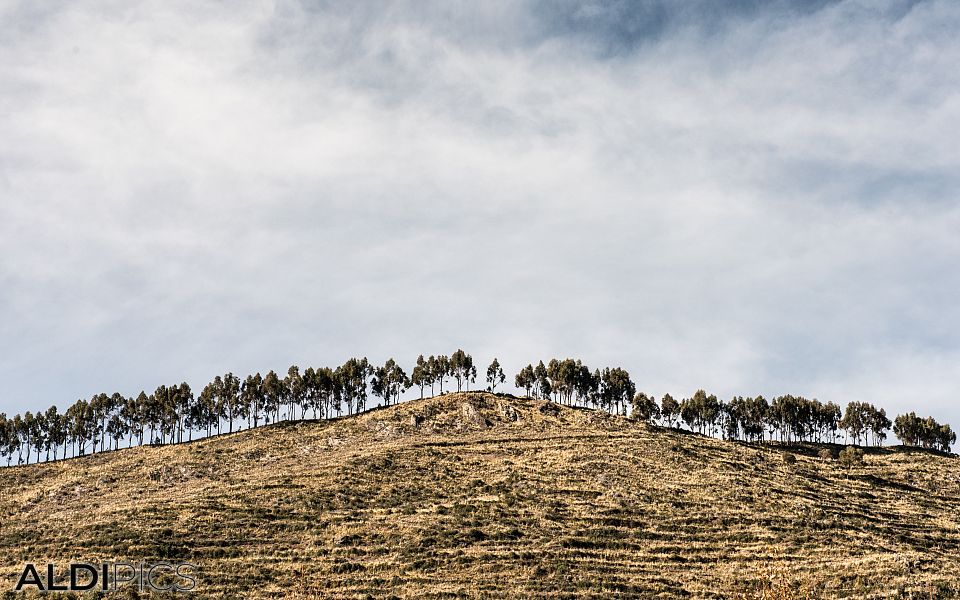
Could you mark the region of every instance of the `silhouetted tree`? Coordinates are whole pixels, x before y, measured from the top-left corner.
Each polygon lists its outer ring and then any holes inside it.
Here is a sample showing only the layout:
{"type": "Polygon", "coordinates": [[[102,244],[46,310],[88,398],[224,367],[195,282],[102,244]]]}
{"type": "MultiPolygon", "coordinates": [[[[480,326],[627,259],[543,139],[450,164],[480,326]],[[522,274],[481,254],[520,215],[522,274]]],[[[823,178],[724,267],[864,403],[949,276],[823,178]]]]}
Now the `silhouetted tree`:
{"type": "Polygon", "coordinates": [[[469,390],[469,383],[475,381],[477,372],[473,362],[472,356],[466,353],[461,349],[459,349],[451,355],[449,363],[449,370],[451,374],[457,382],[457,391],[460,392],[465,384],[469,390]]]}
{"type": "Polygon", "coordinates": [[[426,386],[430,385],[432,389],[432,377],[430,373],[429,364],[422,354],[418,356],[416,364],[412,371],[410,379],[413,386],[419,387],[420,391],[420,398],[423,399],[426,386]]]}
{"type": "Polygon", "coordinates": [[[336,376],[341,386],[343,397],[347,401],[348,414],[353,414],[354,410],[361,411],[365,408],[367,396],[367,382],[372,370],[366,358],[361,359],[351,358],[337,369],[336,376]]]}
{"type": "Polygon", "coordinates": [[[667,422],[668,427],[672,428],[677,419],[680,415],[681,409],[680,404],[668,393],[664,395],[661,401],[661,415],[667,422]]]}
{"type": "Polygon", "coordinates": [[[399,395],[404,391],[410,387],[410,382],[402,368],[391,357],[383,367],[377,368],[374,372],[371,387],[372,392],[383,399],[386,406],[399,401],[399,395]]]}
{"type": "Polygon", "coordinates": [[[898,415],[893,424],[893,431],[896,437],[905,445],[936,449],[945,452],[949,452],[951,447],[956,441],[956,435],[948,424],[940,424],[932,417],[920,418],[914,413],[898,415]]]}
{"type": "Polygon", "coordinates": [[[506,378],[504,373],[496,356],[486,370],[486,379],[489,391],[494,392],[498,384],[503,384],[506,378]]]}
{"type": "Polygon", "coordinates": [[[635,394],[632,400],[632,409],[631,414],[632,418],[642,421],[651,422],[660,417],[660,408],[657,404],[654,396],[649,396],[642,392],[635,394]]]}
{"type": "Polygon", "coordinates": [[[519,389],[524,389],[525,395],[526,397],[530,397],[532,389],[534,390],[536,383],[536,376],[532,365],[528,365],[520,370],[520,371],[515,377],[515,386],[519,389]]]}

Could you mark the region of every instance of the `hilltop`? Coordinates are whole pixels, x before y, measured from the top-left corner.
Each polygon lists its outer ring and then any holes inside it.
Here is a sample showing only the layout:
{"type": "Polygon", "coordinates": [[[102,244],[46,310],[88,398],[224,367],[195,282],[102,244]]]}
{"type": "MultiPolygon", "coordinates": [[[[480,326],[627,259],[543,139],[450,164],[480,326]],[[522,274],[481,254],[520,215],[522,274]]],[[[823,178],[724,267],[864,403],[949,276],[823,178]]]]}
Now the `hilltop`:
{"type": "Polygon", "coordinates": [[[11,589],[25,561],[188,559],[200,566],[198,598],[381,598],[533,597],[537,598],[686,597],[955,597],[960,592],[960,462],[953,457],[903,448],[870,449],[863,465],[848,467],[818,457],[818,446],[785,448],[723,441],[643,424],[602,412],[477,391],[413,401],[338,420],[283,423],[179,445],[127,449],[51,463],[0,470],[0,587],[11,589]]]}

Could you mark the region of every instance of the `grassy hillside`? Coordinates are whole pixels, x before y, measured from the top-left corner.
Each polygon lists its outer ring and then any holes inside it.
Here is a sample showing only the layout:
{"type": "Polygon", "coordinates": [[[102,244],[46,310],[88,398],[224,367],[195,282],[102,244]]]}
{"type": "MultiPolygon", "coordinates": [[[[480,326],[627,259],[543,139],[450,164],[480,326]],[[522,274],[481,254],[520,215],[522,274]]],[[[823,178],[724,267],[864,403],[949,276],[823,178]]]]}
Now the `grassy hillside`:
{"type": "Polygon", "coordinates": [[[606,414],[516,398],[471,392],[412,402],[339,421],[284,424],[173,447],[138,448],[49,464],[0,470],[0,590],[11,589],[25,561],[188,559],[201,567],[198,597],[383,598],[535,597],[539,598],[692,597],[956,597],[960,588],[960,460],[928,453],[886,449],[869,452],[863,465],[848,469],[816,457],[817,448],[795,449],[796,463],[789,464],[781,449],[720,441],[641,425],[606,414]]]}

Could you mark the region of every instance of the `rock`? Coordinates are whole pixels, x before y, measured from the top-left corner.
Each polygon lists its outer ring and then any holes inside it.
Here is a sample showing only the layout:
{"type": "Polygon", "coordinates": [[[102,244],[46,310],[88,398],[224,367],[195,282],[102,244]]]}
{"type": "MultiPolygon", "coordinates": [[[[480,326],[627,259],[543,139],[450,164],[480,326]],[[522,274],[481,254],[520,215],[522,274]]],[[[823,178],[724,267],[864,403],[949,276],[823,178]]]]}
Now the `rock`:
{"type": "Polygon", "coordinates": [[[483,427],[489,427],[491,424],[480,412],[477,408],[470,403],[464,403],[460,405],[460,411],[465,423],[471,425],[483,427]]]}
{"type": "Polygon", "coordinates": [[[509,404],[501,404],[500,411],[504,418],[510,421],[515,421],[519,420],[520,416],[519,412],[515,408],[509,404]]]}
{"type": "Polygon", "coordinates": [[[560,411],[560,407],[555,403],[549,400],[547,400],[539,409],[540,412],[545,415],[555,416],[559,415],[560,411]]]}

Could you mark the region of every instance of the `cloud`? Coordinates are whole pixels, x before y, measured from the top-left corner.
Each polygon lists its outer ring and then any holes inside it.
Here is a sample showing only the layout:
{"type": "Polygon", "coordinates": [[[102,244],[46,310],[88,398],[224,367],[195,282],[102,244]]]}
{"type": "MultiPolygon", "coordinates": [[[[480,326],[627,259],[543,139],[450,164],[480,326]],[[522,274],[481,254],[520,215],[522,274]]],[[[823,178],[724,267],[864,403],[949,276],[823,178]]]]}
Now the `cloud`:
{"type": "Polygon", "coordinates": [[[624,365],[646,391],[684,395],[702,386],[722,395],[798,393],[840,402],[859,399],[959,420],[953,403],[960,317],[956,305],[960,218],[956,176],[960,153],[956,26],[960,10],[950,2],[851,2],[695,3],[681,10],[672,3],[317,3],[278,2],[204,3],[10,3],[0,17],[0,308],[0,373],[7,383],[0,404],[7,412],[70,402],[103,390],[129,393],[184,379],[198,388],[217,373],[339,363],[352,354],[412,363],[417,354],[469,349],[481,363],[497,355],[509,371],[549,356],[579,356],[592,365],[624,365]]]}

